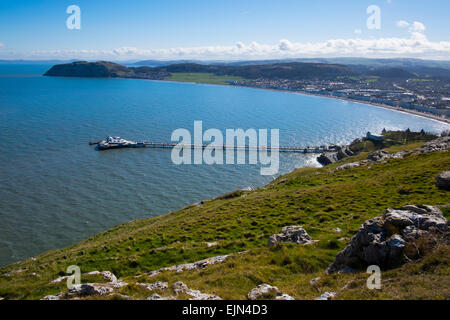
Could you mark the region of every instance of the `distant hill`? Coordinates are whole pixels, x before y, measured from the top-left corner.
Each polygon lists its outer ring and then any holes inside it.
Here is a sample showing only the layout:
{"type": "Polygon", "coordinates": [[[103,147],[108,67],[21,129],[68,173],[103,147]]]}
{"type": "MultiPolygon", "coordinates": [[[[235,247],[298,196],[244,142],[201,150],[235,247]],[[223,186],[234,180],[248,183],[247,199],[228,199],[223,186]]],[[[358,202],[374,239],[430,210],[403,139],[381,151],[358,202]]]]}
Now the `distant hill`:
{"type": "Polygon", "coordinates": [[[383,68],[381,69],[376,69],[368,72],[368,75],[372,76],[376,76],[384,78],[397,79],[405,79],[414,78],[418,76],[414,74],[399,68],[383,68]]]}
{"type": "Polygon", "coordinates": [[[163,79],[170,75],[162,70],[149,67],[145,67],[129,68],[119,64],[105,61],[93,62],[80,61],[71,63],[55,65],[44,74],[46,76],[77,77],[102,78],[131,78],[154,79],[163,79]]]}
{"type": "Polygon", "coordinates": [[[206,65],[194,63],[175,64],[167,66],[153,67],[126,67],[122,65],[106,61],[92,62],[81,61],[65,64],[55,65],[43,75],[50,76],[77,77],[113,77],[132,78],[155,79],[163,79],[170,76],[171,73],[211,73],[217,75],[237,76],[249,79],[263,78],[272,79],[310,79],[314,78],[327,79],[333,79],[340,76],[354,76],[358,73],[346,66],[340,65],[309,63],[285,63],[265,65],[238,66],[206,65]]]}
{"type": "Polygon", "coordinates": [[[334,59],[305,59],[312,62],[270,62],[279,60],[256,61],[227,63],[221,62],[199,63],[186,60],[182,63],[173,63],[169,61],[158,61],[152,60],[142,61],[135,64],[152,64],[152,66],[133,66],[127,67],[117,63],[105,61],[92,62],[82,61],[55,65],[44,74],[47,76],[82,77],[112,77],[163,80],[168,78],[172,73],[207,73],[219,76],[233,76],[248,79],[256,79],[260,78],[269,79],[306,80],[312,79],[331,80],[344,77],[376,77],[388,79],[433,78],[450,78],[450,66],[447,62],[425,61],[409,59],[392,60],[386,59],[338,58],[334,59]],[[327,63],[327,61],[340,61],[359,64],[347,64],[327,63]]]}
{"type": "MultiPolygon", "coordinates": [[[[377,59],[344,57],[342,58],[303,58],[281,59],[264,60],[230,61],[217,61],[185,60],[174,60],[170,61],[148,60],[136,62],[135,65],[156,67],[161,66],[167,66],[181,64],[188,64],[192,63],[213,66],[232,67],[255,66],[300,63],[315,64],[342,65],[347,67],[358,73],[365,74],[375,71],[385,72],[389,69],[401,69],[414,75],[414,77],[435,78],[450,78],[450,61],[426,60],[406,58],[390,59],[377,59]]],[[[396,76],[403,74],[402,78],[407,76],[402,72],[396,76]]],[[[395,75],[393,71],[390,75],[395,75]]]]}

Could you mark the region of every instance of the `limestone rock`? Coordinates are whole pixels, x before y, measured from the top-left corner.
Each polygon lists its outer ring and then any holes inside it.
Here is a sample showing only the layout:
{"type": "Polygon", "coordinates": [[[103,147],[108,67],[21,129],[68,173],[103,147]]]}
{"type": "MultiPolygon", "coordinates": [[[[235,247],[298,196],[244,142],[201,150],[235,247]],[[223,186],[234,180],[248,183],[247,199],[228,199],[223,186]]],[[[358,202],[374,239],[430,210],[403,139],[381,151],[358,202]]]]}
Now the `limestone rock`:
{"type": "Polygon", "coordinates": [[[100,284],[92,284],[86,283],[88,284],[81,284],[72,286],[68,291],[68,296],[82,296],[101,295],[105,295],[109,294],[113,292],[113,288],[109,286],[104,285],[100,284]]]}
{"type": "Polygon", "coordinates": [[[187,285],[180,281],[177,282],[172,285],[172,286],[176,295],[183,293],[191,296],[192,297],[188,299],[191,300],[222,300],[219,296],[210,294],[204,293],[198,290],[189,289],[187,285]]]}
{"type": "Polygon", "coordinates": [[[319,297],[314,300],[328,300],[334,297],[335,297],[336,293],[334,292],[326,292],[324,293],[319,297]]]}
{"type": "Polygon", "coordinates": [[[429,153],[439,151],[445,151],[449,149],[450,145],[450,136],[444,136],[428,142],[426,143],[421,147],[413,150],[412,154],[418,154],[429,153]]]}
{"type": "Polygon", "coordinates": [[[325,166],[333,163],[339,161],[338,156],[336,152],[325,152],[327,153],[322,153],[318,158],[317,156],[317,160],[321,165],[325,166]]]}
{"type": "Polygon", "coordinates": [[[112,272],[108,271],[103,271],[101,272],[97,271],[93,271],[86,274],[89,275],[100,275],[106,280],[107,280],[112,283],[116,283],[117,282],[117,278],[116,277],[112,272]]]}
{"type": "Polygon", "coordinates": [[[450,171],[444,171],[437,176],[436,181],[436,186],[440,189],[446,190],[450,190],[450,171]]]}
{"type": "Polygon", "coordinates": [[[376,162],[380,162],[384,160],[388,159],[393,156],[388,152],[384,150],[378,150],[368,155],[367,159],[376,162]]]}
{"type": "Polygon", "coordinates": [[[277,296],[281,296],[282,294],[277,287],[273,286],[264,283],[257,286],[257,287],[253,289],[247,294],[247,298],[250,300],[258,300],[272,298],[277,296]]]}
{"type": "Polygon", "coordinates": [[[188,289],[187,285],[180,281],[178,281],[172,285],[172,287],[174,290],[175,294],[183,293],[187,291],[188,289]]]}
{"type": "Polygon", "coordinates": [[[154,294],[152,295],[145,300],[175,300],[176,298],[177,297],[171,296],[163,297],[157,294],[154,294]]]}
{"type": "Polygon", "coordinates": [[[361,166],[361,163],[359,162],[354,162],[352,163],[344,164],[337,167],[336,170],[337,171],[342,170],[349,169],[361,166]]]}
{"type": "Polygon", "coordinates": [[[276,246],[277,243],[286,242],[290,242],[300,244],[309,244],[314,242],[304,229],[300,226],[287,226],[282,228],[282,233],[273,235],[269,237],[268,242],[268,246],[271,247],[276,246]]]}
{"type": "Polygon", "coordinates": [[[188,299],[191,300],[222,300],[219,296],[205,293],[203,293],[198,290],[196,290],[188,289],[185,293],[191,296],[192,297],[188,299]]]}
{"type": "Polygon", "coordinates": [[[287,294],[284,293],[282,294],[281,295],[276,297],[275,299],[278,300],[295,300],[294,298],[287,294]]]}
{"type": "Polygon", "coordinates": [[[418,251],[421,255],[428,253],[435,247],[439,241],[448,241],[448,221],[437,207],[418,205],[407,205],[397,209],[387,209],[382,215],[365,222],[351,240],[349,245],[342,251],[338,253],[335,260],[327,269],[327,273],[333,273],[341,270],[345,273],[348,268],[361,269],[371,265],[377,265],[381,268],[389,268],[402,263],[405,261],[405,256],[409,259],[417,258],[418,251]]]}
{"type": "Polygon", "coordinates": [[[257,286],[257,287],[253,289],[247,294],[247,298],[250,300],[266,300],[270,299],[283,300],[295,300],[294,298],[287,294],[280,292],[280,291],[277,287],[269,285],[269,284],[264,283],[257,286]]]}
{"type": "Polygon", "coordinates": [[[161,268],[150,272],[147,277],[153,277],[159,274],[164,271],[171,271],[182,272],[188,270],[194,270],[206,268],[209,264],[210,265],[223,262],[228,256],[229,255],[224,255],[220,256],[217,256],[205,259],[191,263],[184,264],[161,268]]]}
{"type": "Polygon", "coordinates": [[[138,285],[150,291],[157,290],[164,290],[168,288],[168,283],[166,282],[157,281],[159,282],[151,283],[135,283],[138,285]]]}
{"type": "Polygon", "coordinates": [[[55,295],[48,295],[46,296],[39,300],[61,300],[64,296],[64,294],[63,293],[59,293],[55,295]]]}

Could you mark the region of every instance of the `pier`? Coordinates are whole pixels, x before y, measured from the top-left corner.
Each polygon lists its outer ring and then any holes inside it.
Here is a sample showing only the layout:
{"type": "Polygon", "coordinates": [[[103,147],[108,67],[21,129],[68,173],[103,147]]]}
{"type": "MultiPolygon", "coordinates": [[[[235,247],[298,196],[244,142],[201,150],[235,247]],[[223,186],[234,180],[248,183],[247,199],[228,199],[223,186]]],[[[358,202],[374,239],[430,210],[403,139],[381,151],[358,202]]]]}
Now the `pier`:
{"type": "Polygon", "coordinates": [[[341,148],[336,145],[324,146],[326,145],[318,146],[297,147],[293,146],[281,146],[277,147],[267,146],[252,146],[244,145],[246,146],[224,145],[210,145],[204,144],[200,145],[196,144],[185,144],[158,142],[141,142],[127,141],[127,143],[121,144],[109,144],[104,140],[99,141],[89,142],[89,145],[97,145],[99,150],[105,150],[123,148],[141,148],[145,147],[149,148],[168,149],[174,148],[176,146],[193,149],[206,149],[207,147],[217,149],[221,148],[224,150],[232,149],[238,151],[272,151],[296,153],[320,153],[337,151],[341,148]]]}

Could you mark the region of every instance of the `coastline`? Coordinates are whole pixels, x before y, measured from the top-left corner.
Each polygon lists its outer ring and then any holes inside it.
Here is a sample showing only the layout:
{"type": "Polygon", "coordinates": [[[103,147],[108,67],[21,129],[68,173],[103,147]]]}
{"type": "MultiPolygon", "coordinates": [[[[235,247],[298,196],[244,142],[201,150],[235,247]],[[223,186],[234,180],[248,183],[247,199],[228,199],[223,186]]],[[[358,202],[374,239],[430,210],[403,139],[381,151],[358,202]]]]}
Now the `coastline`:
{"type": "MultiPolygon", "coordinates": [[[[253,87],[249,86],[237,85],[230,84],[225,86],[229,86],[255,89],[275,91],[280,92],[284,92],[309,96],[314,96],[324,98],[339,100],[360,104],[369,106],[382,108],[413,115],[434,120],[442,123],[450,125],[450,119],[437,116],[429,113],[425,113],[414,110],[382,104],[371,102],[366,102],[347,98],[343,97],[330,96],[318,94],[302,91],[296,91],[284,89],[266,88],[253,87]]],[[[162,80],[163,81],[175,82],[182,83],[178,81],[162,80]]],[[[194,84],[209,84],[207,83],[199,83],[195,82],[194,84]]],[[[212,84],[215,85],[222,85],[220,84],[212,84]]]]}
{"type": "Polygon", "coordinates": [[[286,89],[266,88],[255,87],[249,86],[230,84],[205,83],[201,82],[193,82],[170,80],[161,80],[141,79],[144,80],[168,82],[208,85],[227,86],[245,88],[274,91],[290,93],[311,96],[345,101],[364,105],[381,108],[388,109],[399,112],[413,115],[429,119],[440,122],[445,124],[450,125],[450,118],[443,118],[429,113],[425,113],[418,111],[409,109],[371,102],[355,100],[343,97],[330,96],[326,95],[317,94],[303,91],[295,91],[286,89]]]}

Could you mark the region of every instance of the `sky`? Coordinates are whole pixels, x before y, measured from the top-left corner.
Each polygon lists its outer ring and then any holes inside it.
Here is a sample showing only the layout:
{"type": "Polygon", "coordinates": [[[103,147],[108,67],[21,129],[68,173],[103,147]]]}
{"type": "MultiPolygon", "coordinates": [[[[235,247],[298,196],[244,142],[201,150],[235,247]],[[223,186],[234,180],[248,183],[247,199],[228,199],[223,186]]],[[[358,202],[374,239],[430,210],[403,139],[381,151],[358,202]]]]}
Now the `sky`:
{"type": "Polygon", "coordinates": [[[450,60],[450,1],[446,0],[238,0],[129,0],[125,1],[83,0],[0,0],[0,59],[84,59],[88,60],[107,59],[115,60],[168,59],[236,60],[249,59],[324,57],[405,57],[450,60]],[[67,8],[74,5],[80,9],[80,19],[70,19],[74,11],[67,12],[67,8]],[[73,28],[78,20],[80,28],[73,28]],[[67,24],[68,18],[72,24],[70,29],[67,24]],[[374,6],[380,11],[373,11],[374,6]]]}

